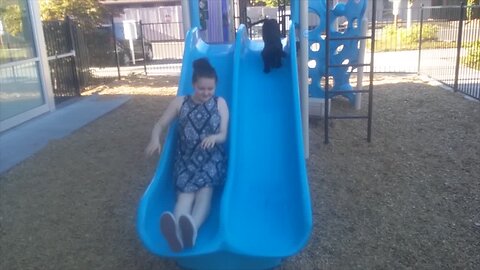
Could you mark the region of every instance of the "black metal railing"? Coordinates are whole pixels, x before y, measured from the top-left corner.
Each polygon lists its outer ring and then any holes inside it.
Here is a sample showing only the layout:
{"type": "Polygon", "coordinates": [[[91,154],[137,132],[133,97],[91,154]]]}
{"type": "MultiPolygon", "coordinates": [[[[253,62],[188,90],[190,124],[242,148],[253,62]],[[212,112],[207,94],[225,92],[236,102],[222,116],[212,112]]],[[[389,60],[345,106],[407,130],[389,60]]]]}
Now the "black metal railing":
{"type": "MultiPolygon", "coordinates": [[[[421,10],[419,7],[413,8],[402,8],[397,11],[390,9],[385,9],[381,12],[377,12],[377,17],[375,29],[375,56],[376,62],[374,68],[376,72],[387,72],[414,73],[418,72],[418,66],[417,64],[420,32],[421,10]],[[413,61],[405,61],[405,59],[416,59],[413,61]]],[[[424,15],[427,20],[433,20],[430,12],[425,12],[424,15]]],[[[434,39],[437,34],[431,34],[424,39],[434,39]]],[[[370,50],[371,44],[367,40],[367,49],[370,50]]],[[[369,29],[369,33],[373,32],[370,21],[369,29]]]]}
{"type": "Polygon", "coordinates": [[[471,16],[480,12],[480,6],[467,6],[463,4],[461,6],[451,7],[426,7],[422,8],[422,12],[429,11],[441,18],[449,18],[438,20],[421,20],[421,38],[419,44],[419,51],[418,72],[427,75],[460,92],[476,99],[480,100],[480,19],[471,16]],[[427,49],[424,45],[426,41],[424,35],[428,27],[438,29],[437,38],[427,49]],[[469,16],[466,15],[469,10],[469,16]]]}
{"type": "Polygon", "coordinates": [[[80,27],[73,22],[71,29],[71,38],[75,52],[75,61],[77,72],[78,82],[80,87],[80,91],[86,87],[90,85],[94,84],[92,76],[89,68],[90,66],[89,54],[87,46],[86,47],[85,30],[80,27]]]}
{"type": "Polygon", "coordinates": [[[185,34],[182,22],[158,23],[145,23],[139,22],[141,32],[141,36],[145,49],[145,53],[151,53],[150,64],[144,63],[145,74],[155,74],[169,72],[180,72],[182,59],[183,58],[185,34]]]}
{"type": "MultiPolygon", "coordinates": [[[[480,59],[480,6],[464,6],[453,6],[423,7],[399,10],[397,16],[391,16],[392,11],[387,10],[377,13],[375,30],[375,72],[404,72],[425,74],[473,98],[480,99],[480,59]]],[[[181,71],[185,35],[182,22],[151,22],[147,23],[139,22],[134,23],[137,35],[130,40],[124,36],[124,26],[119,23],[114,23],[112,18],[111,23],[95,29],[83,29],[71,22],[44,22],[44,29],[50,63],[52,70],[52,81],[56,97],[65,97],[78,95],[78,87],[83,88],[87,86],[126,76],[133,72],[151,75],[181,71]],[[71,60],[59,59],[71,57],[71,60]],[[67,55],[74,50],[74,55],[67,55]]],[[[261,23],[249,23],[252,38],[261,38],[261,23]]],[[[372,44],[367,44],[368,51],[372,44]]]]}
{"type": "Polygon", "coordinates": [[[88,69],[90,73],[90,80],[93,82],[100,82],[122,77],[134,73],[146,74],[150,75],[164,73],[178,73],[181,68],[181,61],[183,57],[184,41],[185,35],[182,22],[158,23],[144,23],[140,21],[132,23],[130,27],[135,30],[133,36],[125,36],[124,27],[121,23],[113,22],[113,18],[110,24],[106,24],[88,31],[85,35],[85,45],[88,50],[88,69]]]}
{"type": "Polygon", "coordinates": [[[55,101],[57,104],[72,98],[80,95],[80,85],[76,73],[75,62],[74,57],[61,57],[53,60],[49,60],[50,71],[55,101]]]}
{"type": "MultiPolygon", "coordinates": [[[[377,25],[375,29],[376,38],[375,43],[375,72],[397,72],[418,73],[427,75],[447,85],[452,88],[476,99],[480,99],[480,69],[479,64],[480,60],[480,6],[461,6],[438,6],[420,7],[408,9],[400,9],[395,17],[392,10],[385,10],[377,15],[377,25]]],[[[372,46],[368,43],[367,48],[372,46]]]]}
{"type": "Polygon", "coordinates": [[[46,46],[50,69],[51,78],[55,102],[59,103],[73,97],[80,95],[80,85],[79,83],[75,60],[75,51],[72,38],[73,37],[72,28],[74,27],[72,22],[68,17],[62,21],[43,21],[43,28],[46,46]]]}

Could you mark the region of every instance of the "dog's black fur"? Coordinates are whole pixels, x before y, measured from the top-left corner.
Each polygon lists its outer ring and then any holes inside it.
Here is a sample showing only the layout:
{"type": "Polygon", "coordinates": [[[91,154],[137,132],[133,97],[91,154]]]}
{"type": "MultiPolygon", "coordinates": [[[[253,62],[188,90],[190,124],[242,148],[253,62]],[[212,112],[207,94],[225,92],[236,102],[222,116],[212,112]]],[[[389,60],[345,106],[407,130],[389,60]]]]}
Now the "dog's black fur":
{"type": "Polygon", "coordinates": [[[264,48],[261,54],[263,59],[264,65],[264,72],[269,73],[272,68],[281,68],[281,58],[286,56],[286,54],[283,50],[281,40],[281,35],[279,25],[275,19],[265,19],[262,28],[262,33],[264,44],[264,48]]]}

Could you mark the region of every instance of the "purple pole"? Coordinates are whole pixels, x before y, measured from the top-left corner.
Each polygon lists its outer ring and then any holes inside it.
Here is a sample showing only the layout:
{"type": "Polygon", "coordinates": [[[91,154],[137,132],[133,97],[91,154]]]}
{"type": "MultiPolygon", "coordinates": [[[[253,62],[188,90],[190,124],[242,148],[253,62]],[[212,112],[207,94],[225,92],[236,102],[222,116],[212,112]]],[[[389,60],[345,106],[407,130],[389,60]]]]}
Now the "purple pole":
{"type": "Polygon", "coordinates": [[[208,40],[209,42],[218,43],[223,42],[222,37],[223,37],[222,30],[223,26],[222,17],[222,2],[224,1],[212,0],[208,0],[208,24],[207,28],[208,36],[208,40]]]}
{"type": "Polygon", "coordinates": [[[223,31],[223,42],[228,42],[229,40],[229,25],[228,8],[228,4],[227,0],[222,0],[222,13],[223,31]]]}

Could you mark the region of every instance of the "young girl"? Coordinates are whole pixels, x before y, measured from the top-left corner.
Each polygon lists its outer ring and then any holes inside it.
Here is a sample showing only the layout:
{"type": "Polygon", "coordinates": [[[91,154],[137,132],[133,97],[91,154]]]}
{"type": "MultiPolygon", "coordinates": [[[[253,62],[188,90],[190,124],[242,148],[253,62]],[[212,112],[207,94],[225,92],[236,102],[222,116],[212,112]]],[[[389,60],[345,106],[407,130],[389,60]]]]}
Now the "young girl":
{"type": "Polygon", "coordinates": [[[224,99],[214,95],[217,81],[217,74],[206,58],[202,58],[194,61],[192,82],[194,91],[192,95],[176,97],[169,105],[164,113],[152,130],[151,139],[145,151],[150,157],[155,151],[161,152],[160,136],[174,119],[178,117],[178,141],[173,174],[177,191],[177,199],[173,213],[167,211],[162,214],[160,220],[160,228],[172,251],[179,252],[184,248],[190,248],[194,246],[198,230],[208,215],[214,186],[222,184],[226,174],[226,158],[223,144],[226,140],[229,117],[228,107],[224,99]]]}

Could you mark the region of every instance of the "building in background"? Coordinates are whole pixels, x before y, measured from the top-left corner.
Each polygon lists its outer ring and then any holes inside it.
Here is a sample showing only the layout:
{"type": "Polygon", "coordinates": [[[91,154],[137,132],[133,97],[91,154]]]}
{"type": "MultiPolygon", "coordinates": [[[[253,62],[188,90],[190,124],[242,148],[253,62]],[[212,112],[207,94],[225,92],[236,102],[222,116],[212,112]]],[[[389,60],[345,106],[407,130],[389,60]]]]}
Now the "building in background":
{"type": "Polygon", "coordinates": [[[180,40],[184,38],[182,19],[182,12],[181,1],[159,0],[105,0],[100,2],[115,14],[117,14],[113,19],[115,26],[117,38],[122,39],[129,38],[129,33],[126,37],[125,29],[132,28],[131,32],[136,39],[140,33],[139,22],[147,26],[143,30],[144,38],[152,42],[161,41],[180,40]],[[135,27],[131,25],[136,25],[135,27]]]}
{"type": "Polygon", "coordinates": [[[185,37],[185,33],[183,28],[182,9],[180,0],[173,1],[169,0],[105,0],[100,2],[115,14],[113,19],[116,38],[121,41],[124,40],[132,40],[132,44],[138,43],[143,34],[143,40],[151,44],[152,55],[151,59],[155,60],[162,59],[170,59],[177,62],[182,58],[183,52],[183,42],[185,37]]]}

